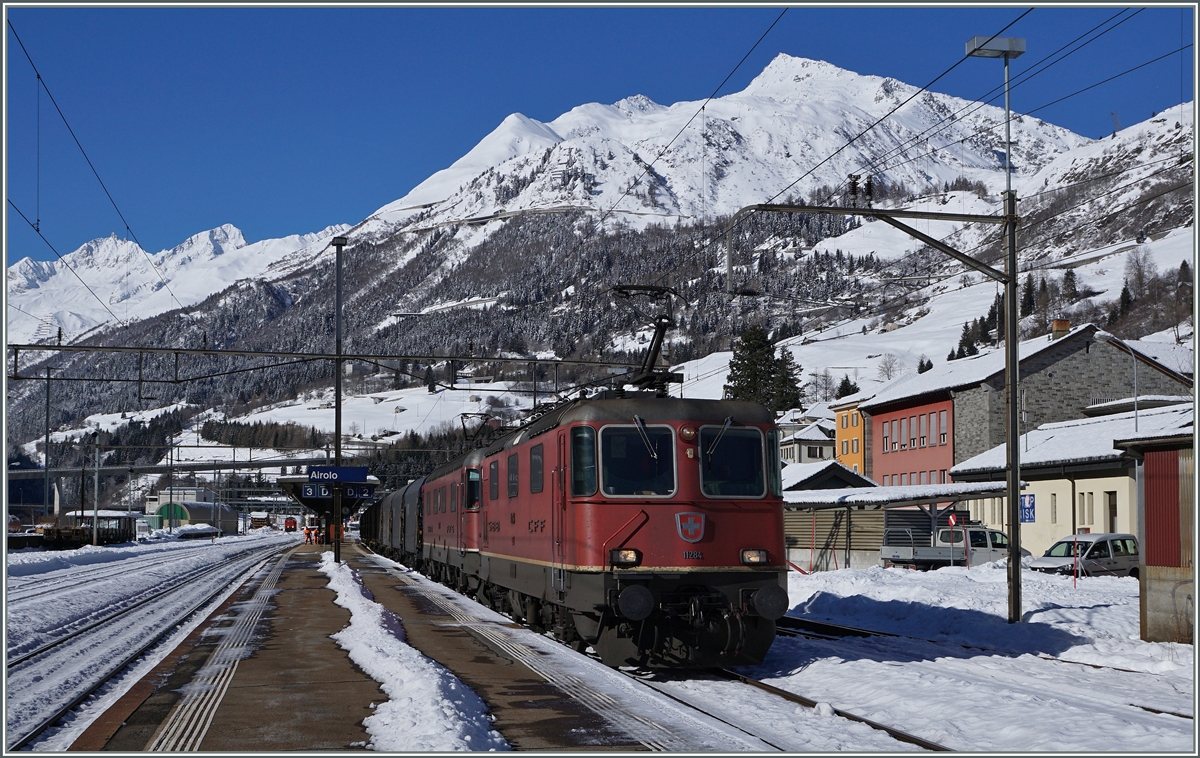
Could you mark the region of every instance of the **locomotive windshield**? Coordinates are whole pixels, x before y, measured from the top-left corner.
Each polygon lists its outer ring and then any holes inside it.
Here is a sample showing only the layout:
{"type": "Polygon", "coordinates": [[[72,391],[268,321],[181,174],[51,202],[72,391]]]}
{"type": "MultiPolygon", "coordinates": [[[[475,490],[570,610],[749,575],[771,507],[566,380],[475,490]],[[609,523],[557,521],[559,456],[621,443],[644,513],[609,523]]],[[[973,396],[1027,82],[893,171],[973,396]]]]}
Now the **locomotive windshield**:
{"type": "Polygon", "coordinates": [[[630,426],[606,426],[601,431],[601,472],[603,492],[607,495],[624,496],[672,496],[675,491],[675,459],[673,445],[674,433],[670,427],[647,426],[638,418],[638,423],[630,426]]]}
{"type": "Polygon", "coordinates": [[[756,428],[732,428],[725,426],[704,426],[700,432],[699,448],[702,492],[709,497],[762,497],[766,489],[762,433],[756,428]]]}

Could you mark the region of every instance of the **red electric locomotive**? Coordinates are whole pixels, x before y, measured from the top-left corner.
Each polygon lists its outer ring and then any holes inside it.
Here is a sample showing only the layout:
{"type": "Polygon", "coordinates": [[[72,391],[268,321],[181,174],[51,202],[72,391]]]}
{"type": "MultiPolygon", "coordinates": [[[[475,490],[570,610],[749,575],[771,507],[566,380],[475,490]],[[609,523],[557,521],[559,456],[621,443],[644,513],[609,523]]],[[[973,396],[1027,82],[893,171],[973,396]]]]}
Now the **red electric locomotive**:
{"type": "Polygon", "coordinates": [[[583,650],[589,644],[609,666],[705,667],[760,663],[775,637],[775,622],[788,608],[777,429],[770,410],[749,402],[667,398],[662,393],[608,391],[562,404],[495,443],[444,466],[385,499],[362,516],[362,539],[442,582],[583,650]]]}

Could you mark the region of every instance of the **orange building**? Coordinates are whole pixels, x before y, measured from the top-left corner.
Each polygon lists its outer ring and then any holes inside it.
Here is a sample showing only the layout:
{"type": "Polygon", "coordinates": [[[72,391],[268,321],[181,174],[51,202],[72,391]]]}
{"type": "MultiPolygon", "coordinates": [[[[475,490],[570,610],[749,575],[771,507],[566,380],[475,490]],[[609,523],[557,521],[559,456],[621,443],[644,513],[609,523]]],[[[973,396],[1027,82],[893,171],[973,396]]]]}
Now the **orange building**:
{"type": "Polygon", "coordinates": [[[870,398],[872,393],[863,393],[859,392],[831,403],[830,410],[834,412],[836,425],[835,448],[836,460],[855,472],[862,474],[866,471],[866,451],[865,434],[866,426],[862,415],[858,410],[859,403],[870,398]]]}

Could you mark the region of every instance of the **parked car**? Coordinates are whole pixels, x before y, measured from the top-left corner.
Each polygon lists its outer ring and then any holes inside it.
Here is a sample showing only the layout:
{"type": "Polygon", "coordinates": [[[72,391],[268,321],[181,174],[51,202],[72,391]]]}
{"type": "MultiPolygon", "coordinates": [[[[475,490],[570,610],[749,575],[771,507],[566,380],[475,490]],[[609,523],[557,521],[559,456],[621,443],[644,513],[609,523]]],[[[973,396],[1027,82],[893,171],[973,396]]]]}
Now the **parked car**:
{"type": "Polygon", "coordinates": [[[1128,576],[1137,577],[1139,573],[1139,548],[1136,535],[1122,533],[1088,533],[1072,535],[1062,538],[1049,548],[1043,556],[1031,562],[1030,567],[1036,571],[1069,575],[1077,571],[1081,576],[1128,576]]]}

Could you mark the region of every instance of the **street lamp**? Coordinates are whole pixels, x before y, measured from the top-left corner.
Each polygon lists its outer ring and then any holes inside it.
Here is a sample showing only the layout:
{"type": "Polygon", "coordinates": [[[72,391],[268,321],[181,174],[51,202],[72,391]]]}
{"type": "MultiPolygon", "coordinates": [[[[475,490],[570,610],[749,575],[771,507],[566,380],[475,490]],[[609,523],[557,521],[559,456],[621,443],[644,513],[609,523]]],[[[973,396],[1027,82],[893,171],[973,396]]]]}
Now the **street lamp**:
{"type": "Polygon", "coordinates": [[[1137,358],[1132,348],[1126,343],[1111,333],[1103,330],[1094,333],[1094,337],[1097,342],[1114,344],[1122,348],[1131,355],[1133,362],[1133,402],[1135,425],[1135,434],[1138,430],[1138,399],[1137,376],[1137,358]]]}
{"type": "Polygon", "coordinates": [[[1006,251],[1005,314],[1005,366],[1007,413],[1007,495],[1009,519],[1009,544],[1008,567],[1009,593],[1009,623],[1019,623],[1022,613],[1020,571],[1020,482],[1018,392],[1019,375],[1017,269],[1016,244],[1016,200],[1011,187],[1011,156],[1009,60],[1024,54],[1026,47],[1024,38],[989,37],[975,36],[966,43],[966,55],[975,57],[1002,58],[1004,63],[1005,135],[1005,170],[1006,182],[1005,203],[1006,251]]]}

